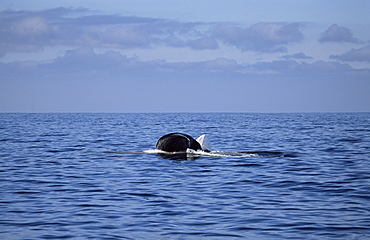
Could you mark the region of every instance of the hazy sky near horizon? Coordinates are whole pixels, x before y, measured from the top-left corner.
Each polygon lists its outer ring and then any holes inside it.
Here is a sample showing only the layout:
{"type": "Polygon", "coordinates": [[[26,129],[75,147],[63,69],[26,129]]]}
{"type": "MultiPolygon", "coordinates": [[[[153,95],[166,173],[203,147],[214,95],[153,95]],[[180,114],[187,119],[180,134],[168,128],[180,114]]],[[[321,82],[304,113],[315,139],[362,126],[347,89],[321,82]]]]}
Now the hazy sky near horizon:
{"type": "Polygon", "coordinates": [[[370,1],[364,0],[349,1],[339,0],[318,1],[268,0],[251,1],[239,0],[230,1],[222,0],[182,1],[166,0],[150,1],[146,0],[98,1],[76,0],[25,1],[5,0],[0,2],[0,112],[345,112],[370,111],[370,5],[370,1]]]}

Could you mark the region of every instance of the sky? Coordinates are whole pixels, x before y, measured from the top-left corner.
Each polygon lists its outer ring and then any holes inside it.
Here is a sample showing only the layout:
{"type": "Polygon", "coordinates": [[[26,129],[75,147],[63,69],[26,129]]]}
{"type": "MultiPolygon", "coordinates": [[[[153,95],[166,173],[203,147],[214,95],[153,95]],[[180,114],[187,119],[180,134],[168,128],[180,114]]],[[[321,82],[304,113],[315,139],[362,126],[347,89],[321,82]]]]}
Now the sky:
{"type": "Polygon", "coordinates": [[[97,1],[81,0],[45,1],[1,0],[0,5],[0,112],[251,112],[264,113],[287,112],[370,112],[370,14],[370,0],[312,0],[308,1],[284,0],[201,0],[176,1],[172,0],[113,0],[97,1]]]}

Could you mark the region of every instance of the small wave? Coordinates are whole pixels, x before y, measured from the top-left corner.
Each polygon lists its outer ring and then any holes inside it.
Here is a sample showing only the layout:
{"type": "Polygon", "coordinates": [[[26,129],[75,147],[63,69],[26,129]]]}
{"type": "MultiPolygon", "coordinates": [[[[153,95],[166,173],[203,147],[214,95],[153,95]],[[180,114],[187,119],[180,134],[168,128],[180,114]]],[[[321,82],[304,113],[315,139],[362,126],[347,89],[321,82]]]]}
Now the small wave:
{"type": "Polygon", "coordinates": [[[141,154],[145,153],[145,151],[139,152],[118,152],[106,151],[101,153],[112,154],[141,154]]]}
{"type": "Polygon", "coordinates": [[[251,153],[233,152],[214,151],[207,151],[197,150],[187,149],[187,154],[193,154],[197,156],[201,156],[218,157],[261,157],[256,153],[251,153]]]}

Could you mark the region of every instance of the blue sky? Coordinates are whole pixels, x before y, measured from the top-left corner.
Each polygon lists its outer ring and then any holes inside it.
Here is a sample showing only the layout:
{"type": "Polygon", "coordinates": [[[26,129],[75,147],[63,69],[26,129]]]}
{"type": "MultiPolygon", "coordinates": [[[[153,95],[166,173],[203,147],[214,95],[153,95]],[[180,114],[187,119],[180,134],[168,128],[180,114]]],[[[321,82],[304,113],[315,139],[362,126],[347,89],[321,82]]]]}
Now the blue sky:
{"type": "Polygon", "coordinates": [[[184,1],[162,0],[108,1],[17,1],[5,0],[0,3],[0,112],[347,112],[370,111],[370,2],[365,0],[351,1],[295,1],[291,0],[231,1],[222,0],[184,1]]]}

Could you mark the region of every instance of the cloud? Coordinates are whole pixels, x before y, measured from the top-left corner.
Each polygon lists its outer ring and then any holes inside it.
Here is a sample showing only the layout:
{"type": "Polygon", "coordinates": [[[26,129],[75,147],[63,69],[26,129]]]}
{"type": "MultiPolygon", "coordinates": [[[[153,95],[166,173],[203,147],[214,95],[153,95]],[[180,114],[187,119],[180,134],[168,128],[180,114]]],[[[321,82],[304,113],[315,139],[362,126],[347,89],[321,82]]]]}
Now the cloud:
{"type": "Polygon", "coordinates": [[[286,45],[290,43],[299,42],[304,39],[303,34],[299,31],[300,24],[294,23],[279,23],[269,22],[271,23],[262,22],[253,25],[249,28],[244,28],[227,25],[221,25],[215,28],[213,35],[218,39],[243,51],[272,52],[287,52],[286,45]]]}
{"type": "Polygon", "coordinates": [[[186,76],[190,79],[201,77],[217,78],[226,80],[230,78],[237,78],[248,79],[252,76],[272,75],[279,76],[310,76],[323,74],[336,76],[339,74],[346,75],[361,72],[369,75],[369,71],[361,70],[357,71],[347,64],[343,64],[336,62],[316,61],[312,63],[298,62],[291,59],[267,62],[259,62],[252,64],[241,64],[232,59],[224,58],[218,58],[205,61],[183,62],[170,62],[163,60],[142,61],[134,57],[128,57],[116,51],[110,50],[103,53],[95,53],[92,47],[85,46],[75,49],[66,51],[65,55],[48,62],[26,61],[21,61],[0,64],[0,69],[4,78],[9,77],[21,76],[21,78],[35,76],[39,78],[62,79],[60,80],[85,78],[85,79],[102,77],[101,78],[135,79],[146,78],[155,79],[168,78],[172,79],[182,76],[186,76]]]}
{"type": "Polygon", "coordinates": [[[38,61],[19,61],[8,63],[0,63],[0,69],[2,72],[3,78],[21,76],[21,78],[35,76],[42,78],[60,79],[64,81],[67,79],[92,78],[100,77],[104,78],[108,76],[121,79],[129,79],[148,78],[159,79],[168,76],[172,77],[180,75],[191,75],[195,77],[200,76],[205,74],[210,76],[212,75],[217,76],[221,73],[226,74],[233,74],[242,70],[242,66],[232,59],[220,58],[205,61],[187,62],[169,62],[160,59],[149,61],[142,61],[134,57],[128,57],[116,51],[110,50],[103,53],[95,53],[92,47],[85,46],[75,49],[66,51],[65,55],[48,62],[38,61]]]}
{"type": "Polygon", "coordinates": [[[47,20],[45,18],[38,16],[26,16],[23,18],[17,19],[12,22],[13,18],[11,17],[7,18],[3,16],[1,20],[3,22],[0,31],[0,55],[4,55],[8,51],[24,52],[33,51],[37,51],[41,49],[46,45],[50,44],[54,37],[54,33],[52,27],[47,24],[47,20]]]}
{"type": "MultiPolygon", "coordinates": [[[[2,24],[0,30],[0,54],[3,55],[9,52],[38,51],[47,46],[62,45],[71,46],[85,45],[93,47],[118,48],[148,48],[158,44],[166,44],[169,38],[175,38],[181,36],[194,35],[196,24],[188,23],[182,23],[165,19],[137,17],[133,16],[105,15],[93,15],[86,9],[75,9],[60,8],[34,12],[30,11],[4,11],[0,13],[0,20],[2,24]]],[[[201,39],[195,42],[190,45],[195,48],[201,48],[201,39]]],[[[198,33],[198,37],[204,37],[204,36],[198,33]]]]}
{"type": "Polygon", "coordinates": [[[92,48],[82,47],[67,52],[65,56],[58,59],[52,65],[60,66],[60,69],[65,69],[67,64],[73,67],[78,65],[80,70],[82,65],[89,69],[97,70],[99,69],[104,71],[108,70],[121,72],[134,71],[162,72],[164,69],[166,73],[177,74],[192,72],[193,74],[204,73],[225,73],[251,74],[250,69],[259,70],[253,73],[263,74],[268,71],[278,74],[315,73],[341,73],[353,70],[351,66],[335,62],[316,61],[312,63],[300,63],[293,60],[274,61],[270,62],[264,62],[253,64],[238,64],[235,60],[220,57],[212,60],[189,62],[168,62],[164,60],[144,61],[140,61],[135,58],[130,58],[115,51],[110,51],[100,54],[95,54],[92,48]]]}
{"type": "Polygon", "coordinates": [[[354,38],[352,32],[347,28],[338,26],[337,24],[333,24],[322,34],[319,40],[320,43],[331,42],[337,42],[342,43],[346,42],[355,43],[361,43],[359,42],[361,41],[356,38],[354,38]]]}
{"type": "MultiPolygon", "coordinates": [[[[300,63],[293,60],[277,60],[279,61],[266,62],[262,62],[251,65],[253,69],[258,73],[274,75],[287,76],[304,76],[331,75],[333,76],[353,74],[355,71],[351,66],[347,64],[343,64],[336,62],[316,61],[312,63],[308,63],[302,62],[300,63]]],[[[369,71],[366,73],[369,74],[369,71]]]]}
{"type": "Polygon", "coordinates": [[[164,45],[165,45],[176,48],[181,48],[186,46],[186,42],[178,37],[176,36],[168,36],[168,37],[163,39],[164,45]]]}
{"type": "Polygon", "coordinates": [[[303,52],[298,52],[300,53],[297,53],[289,55],[285,55],[280,58],[289,59],[302,59],[300,60],[307,59],[313,59],[313,57],[305,55],[303,52]]]}
{"type": "Polygon", "coordinates": [[[363,62],[370,62],[370,45],[366,45],[366,46],[356,49],[354,49],[354,48],[340,55],[331,55],[330,58],[342,61],[352,62],[356,61],[363,62]]]}
{"type": "Polygon", "coordinates": [[[187,46],[194,50],[199,50],[210,49],[214,50],[219,48],[219,46],[217,42],[214,38],[210,37],[203,37],[205,38],[201,38],[194,40],[188,40],[187,42],[187,46]]]}
{"type": "Polygon", "coordinates": [[[107,51],[101,54],[96,54],[92,48],[87,46],[83,46],[76,49],[67,51],[65,56],[57,58],[52,63],[42,64],[43,68],[48,69],[58,69],[58,71],[62,71],[62,69],[67,69],[71,72],[92,71],[94,72],[99,71],[115,71],[123,69],[125,66],[129,66],[138,62],[135,58],[129,58],[115,51],[107,51]]]}
{"type": "Polygon", "coordinates": [[[255,24],[247,28],[221,23],[187,22],[183,22],[160,18],[152,18],[129,16],[97,14],[86,9],[57,8],[38,11],[4,11],[0,13],[0,20],[2,24],[0,30],[0,55],[4,55],[9,52],[24,52],[39,51],[48,46],[89,46],[95,48],[119,48],[123,49],[146,48],[153,48],[159,46],[165,46],[179,48],[189,48],[193,50],[218,50],[220,41],[244,51],[269,52],[285,52],[288,44],[303,41],[303,35],[299,29],[301,24],[293,23],[269,23],[263,22],[255,24]]]}

